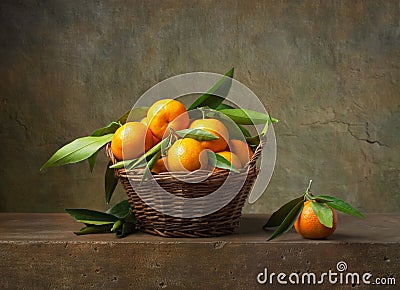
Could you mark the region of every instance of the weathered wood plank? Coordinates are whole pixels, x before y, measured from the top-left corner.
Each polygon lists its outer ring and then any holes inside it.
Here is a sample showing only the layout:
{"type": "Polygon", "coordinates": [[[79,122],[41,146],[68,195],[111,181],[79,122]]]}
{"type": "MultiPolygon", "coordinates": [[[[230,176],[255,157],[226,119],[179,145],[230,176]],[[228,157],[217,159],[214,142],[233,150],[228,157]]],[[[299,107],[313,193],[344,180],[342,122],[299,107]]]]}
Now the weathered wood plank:
{"type": "MultiPolygon", "coordinates": [[[[267,242],[268,233],[260,229],[268,216],[252,215],[244,216],[238,233],[229,236],[201,239],[185,239],[165,238],[139,233],[119,240],[112,234],[102,234],[83,236],[76,236],[71,232],[81,227],[65,214],[21,214],[1,213],[0,218],[0,288],[66,288],[78,288],[124,289],[129,288],[152,289],[162,288],[181,289],[237,289],[270,288],[280,286],[275,278],[273,285],[260,285],[257,281],[257,275],[266,268],[271,273],[313,272],[319,274],[330,270],[338,272],[335,267],[339,261],[345,261],[348,266],[347,272],[370,273],[375,277],[390,277],[399,278],[400,268],[399,250],[400,238],[397,228],[400,221],[400,215],[383,215],[371,214],[364,220],[342,216],[336,233],[327,240],[315,241],[306,240],[291,232],[272,242],[267,242]]],[[[332,286],[327,279],[323,285],[318,285],[319,289],[332,286]]],[[[339,288],[350,285],[340,285],[338,281],[334,287],[339,288]]]]}

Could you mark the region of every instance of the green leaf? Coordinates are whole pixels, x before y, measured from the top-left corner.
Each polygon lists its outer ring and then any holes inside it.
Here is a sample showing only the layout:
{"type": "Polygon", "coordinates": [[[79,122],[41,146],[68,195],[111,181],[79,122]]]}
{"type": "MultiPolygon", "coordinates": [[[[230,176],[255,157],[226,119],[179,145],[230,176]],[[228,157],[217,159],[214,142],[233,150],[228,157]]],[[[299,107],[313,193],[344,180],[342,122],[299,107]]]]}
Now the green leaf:
{"type": "Polygon", "coordinates": [[[93,225],[84,227],[79,230],[81,231],[73,232],[77,235],[93,234],[98,233],[106,233],[110,232],[111,228],[112,228],[112,224],[108,224],[110,225],[93,225]]]}
{"type": "Polygon", "coordinates": [[[92,135],[93,136],[101,136],[107,134],[114,133],[121,125],[126,123],[128,117],[131,112],[131,110],[129,110],[116,121],[114,121],[110,123],[106,126],[98,129],[93,132],[92,135]]]}
{"type": "Polygon", "coordinates": [[[291,201],[290,201],[282,206],[276,211],[273,213],[267,222],[263,227],[264,229],[268,227],[274,227],[279,226],[290,212],[300,201],[304,201],[304,199],[303,195],[291,201]]]}
{"type": "Polygon", "coordinates": [[[86,220],[82,219],[83,220],[76,220],[77,222],[84,223],[86,225],[105,225],[112,224],[115,222],[107,221],[103,221],[99,220],[99,221],[90,220],[86,220]]]}
{"type": "Polygon", "coordinates": [[[137,220],[133,212],[130,210],[129,214],[124,218],[125,222],[130,223],[137,223],[137,220]]]}
{"type": "Polygon", "coordinates": [[[196,108],[202,107],[217,108],[224,100],[228,94],[231,87],[234,73],[234,69],[233,67],[227,72],[226,72],[224,76],[211,87],[208,91],[193,102],[191,106],[189,106],[188,110],[192,110],[196,108]]]}
{"type": "Polygon", "coordinates": [[[335,209],[344,213],[362,218],[364,218],[364,215],[349,204],[342,200],[329,196],[319,195],[321,196],[316,196],[315,199],[316,200],[320,202],[325,202],[331,207],[335,209]]]}
{"type": "Polygon", "coordinates": [[[311,201],[310,203],[312,209],[316,215],[320,223],[329,228],[332,228],[333,226],[333,214],[331,209],[326,205],[322,203],[316,202],[311,201]]]}
{"type": "Polygon", "coordinates": [[[235,107],[222,103],[220,104],[214,108],[214,109],[218,111],[224,109],[234,109],[235,107]]]}
{"type": "Polygon", "coordinates": [[[129,160],[123,160],[109,166],[112,170],[113,169],[127,168],[133,165],[138,159],[133,159],[129,160]]]}
{"type": "Polygon", "coordinates": [[[113,164],[112,163],[110,160],[109,162],[106,169],[105,176],[105,200],[107,204],[110,202],[111,198],[116,187],[118,183],[118,179],[115,175],[115,170],[109,167],[113,164]]]}
{"type": "Polygon", "coordinates": [[[264,127],[261,133],[260,138],[261,140],[261,137],[265,136],[268,131],[269,127],[269,124],[272,123],[272,119],[270,115],[268,113],[268,121],[266,122],[264,127]]]}
{"type": "MultiPolygon", "coordinates": [[[[246,137],[250,137],[251,135],[249,131],[246,128],[239,124],[235,123],[235,128],[233,128],[233,131],[230,124],[232,124],[232,122],[230,120],[229,122],[224,119],[221,120],[228,129],[228,131],[231,133],[229,134],[236,133],[236,126],[240,129],[241,133],[246,137]]],[[[235,107],[225,104],[224,105],[223,103],[213,109],[217,111],[225,109],[235,109],[235,107]]],[[[211,118],[213,118],[218,114],[213,113],[213,111],[211,108],[209,112],[207,112],[207,116],[211,118]]],[[[240,134],[239,136],[238,134],[237,138],[241,138],[240,134]]]]}
{"type": "Polygon", "coordinates": [[[246,137],[246,142],[250,145],[254,146],[258,146],[258,145],[260,142],[260,136],[258,135],[254,135],[256,136],[246,137]]]}
{"type": "Polygon", "coordinates": [[[113,121],[106,126],[98,129],[94,131],[91,135],[92,136],[102,136],[107,134],[111,134],[115,132],[120,126],[121,125],[117,122],[115,122],[113,121]]]}
{"type": "Polygon", "coordinates": [[[106,232],[108,233],[112,231],[116,233],[117,237],[123,237],[131,233],[138,231],[137,221],[134,215],[131,211],[128,200],[124,200],[111,207],[106,213],[85,209],[66,209],[66,211],[78,221],[85,223],[86,226],[74,234],[81,235],[95,233],[106,232]]]}
{"type": "Polygon", "coordinates": [[[118,203],[108,210],[106,213],[111,215],[115,216],[120,219],[126,218],[126,217],[130,212],[130,205],[128,200],[127,199],[118,203]]]}
{"type": "Polygon", "coordinates": [[[265,124],[268,120],[269,119],[267,114],[265,114],[255,111],[244,109],[224,109],[219,111],[224,114],[233,120],[235,123],[243,125],[250,125],[265,124]]]}
{"type": "Polygon", "coordinates": [[[128,235],[137,232],[139,229],[136,222],[124,222],[122,226],[122,229],[117,231],[117,237],[120,238],[126,237],[128,235]]]}
{"type": "Polygon", "coordinates": [[[107,135],[96,137],[92,136],[84,137],[77,139],[70,143],[64,146],[55,153],[53,155],[41,168],[40,170],[50,167],[55,166],[59,166],[71,163],[75,163],[81,161],[90,157],[91,156],[107,143],[111,141],[113,134],[107,134],[107,135]]]}
{"type": "Polygon", "coordinates": [[[224,124],[227,129],[229,133],[230,139],[243,139],[243,135],[246,136],[246,134],[250,135],[250,134],[247,129],[234,122],[229,118],[216,111],[212,110],[211,110],[207,112],[206,116],[210,118],[213,118],[217,119],[224,124]],[[216,114],[213,113],[216,112],[216,114]]]}
{"type": "Polygon", "coordinates": [[[160,157],[161,155],[161,150],[155,154],[150,160],[147,164],[143,173],[142,180],[141,178],[140,186],[149,176],[153,175],[151,173],[151,169],[152,169],[154,165],[160,157]]]}
{"type": "Polygon", "coordinates": [[[92,172],[96,161],[99,150],[97,151],[93,154],[93,155],[88,158],[89,167],[91,172],[92,172]]]}
{"type": "Polygon", "coordinates": [[[206,141],[219,139],[219,137],[210,132],[206,131],[202,129],[183,129],[185,130],[176,131],[175,133],[179,136],[183,138],[190,138],[194,139],[198,141],[206,141]]]}
{"type": "Polygon", "coordinates": [[[255,147],[259,145],[261,139],[267,132],[269,127],[269,123],[272,122],[270,118],[265,124],[265,125],[260,135],[250,136],[251,137],[246,137],[246,141],[250,146],[254,146],[255,147]]]}
{"type": "Polygon", "coordinates": [[[271,117],[271,121],[272,123],[276,123],[279,122],[279,119],[278,119],[271,117]]]}
{"type": "Polygon", "coordinates": [[[303,200],[302,200],[296,204],[288,214],[280,225],[269,238],[268,241],[272,240],[289,231],[293,226],[293,225],[298,218],[303,208],[304,204],[303,200]]]}
{"type": "Polygon", "coordinates": [[[128,121],[128,116],[130,120],[131,121],[139,121],[145,117],[147,116],[147,114],[149,107],[136,107],[127,112],[122,116],[119,118],[117,122],[124,124],[128,121]]]}
{"type": "Polygon", "coordinates": [[[130,169],[141,167],[142,167],[143,162],[149,159],[159,152],[161,152],[161,149],[167,147],[170,142],[170,136],[169,136],[153,147],[134,162],[129,168],[130,169]]]}
{"type": "Polygon", "coordinates": [[[86,209],[66,209],[65,211],[73,217],[77,222],[81,222],[86,224],[95,225],[99,225],[112,224],[118,220],[118,218],[112,215],[105,213],[97,211],[86,209]]]}
{"type": "Polygon", "coordinates": [[[113,227],[111,229],[112,232],[116,232],[123,224],[123,220],[117,220],[113,225],[113,227]]]}
{"type": "Polygon", "coordinates": [[[246,128],[239,124],[236,124],[239,128],[245,137],[250,137],[251,135],[250,133],[246,128]]]}
{"type": "Polygon", "coordinates": [[[238,169],[235,168],[227,159],[220,155],[213,152],[214,151],[208,150],[207,149],[207,154],[209,163],[211,166],[216,167],[221,169],[225,169],[235,171],[233,172],[239,173],[238,169]]]}

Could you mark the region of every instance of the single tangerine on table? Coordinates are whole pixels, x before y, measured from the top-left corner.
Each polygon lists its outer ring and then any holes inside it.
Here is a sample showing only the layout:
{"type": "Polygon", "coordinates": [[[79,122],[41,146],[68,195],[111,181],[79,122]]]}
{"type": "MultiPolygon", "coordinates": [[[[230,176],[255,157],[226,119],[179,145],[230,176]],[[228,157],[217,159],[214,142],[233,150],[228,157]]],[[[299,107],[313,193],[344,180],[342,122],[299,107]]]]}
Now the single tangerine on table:
{"type": "Polygon", "coordinates": [[[311,206],[311,201],[305,201],[303,209],[299,217],[294,224],[295,230],[301,235],[305,238],[310,239],[322,239],[327,237],[331,235],[335,231],[337,223],[337,214],[335,210],[331,208],[333,215],[333,224],[332,228],[327,227],[320,223],[317,216],[313,210],[311,206]]]}
{"type": "Polygon", "coordinates": [[[167,169],[170,171],[193,171],[202,168],[206,168],[208,161],[207,155],[200,142],[191,138],[183,138],[175,141],[169,149],[167,155],[167,169]]]}
{"type": "Polygon", "coordinates": [[[229,141],[229,147],[230,151],[237,155],[241,162],[242,166],[245,166],[250,160],[253,156],[253,152],[247,143],[240,140],[234,139],[233,139],[229,141]]]}
{"type": "Polygon", "coordinates": [[[218,152],[223,151],[227,148],[227,142],[229,139],[229,132],[225,125],[221,121],[217,119],[197,119],[199,120],[194,120],[191,124],[189,128],[196,129],[202,129],[211,133],[220,138],[208,141],[200,141],[204,149],[209,149],[214,152],[218,152]]]}
{"type": "Polygon", "coordinates": [[[115,157],[119,160],[124,160],[133,159],[137,158],[142,155],[153,146],[153,136],[150,130],[143,124],[139,122],[128,122],[117,129],[113,136],[111,143],[111,149],[115,157]]]}
{"type": "Polygon", "coordinates": [[[160,140],[163,139],[164,135],[169,128],[171,128],[175,131],[186,129],[189,125],[189,117],[185,107],[182,103],[176,100],[172,99],[165,99],[155,102],[149,109],[147,115],[147,119],[148,125],[151,131],[156,138],[160,140]]]}

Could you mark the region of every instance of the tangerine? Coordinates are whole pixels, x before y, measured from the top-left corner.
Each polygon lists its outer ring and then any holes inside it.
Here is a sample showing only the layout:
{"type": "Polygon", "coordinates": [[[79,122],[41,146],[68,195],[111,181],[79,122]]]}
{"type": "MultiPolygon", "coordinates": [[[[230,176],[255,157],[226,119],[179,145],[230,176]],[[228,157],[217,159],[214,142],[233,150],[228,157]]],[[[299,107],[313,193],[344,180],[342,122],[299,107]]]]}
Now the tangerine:
{"type": "Polygon", "coordinates": [[[204,151],[202,146],[200,142],[191,138],[183,138],[175,141],[169,149],[167,155],[167,169],[170,171],[193,171],[202,168],[206,168],[208,161],[206,151],[204,151]]]}
{"type": "Polygon", "coordinates": [[[237,156],[240,160],[242,166],[245,166],[250,160],[254,154],[253,153],[253,152],[247,143],[240,140],[235,139],[231,139],[233,140],[230,140],[229,145],[230,151],[237,155],[237,156]]]}
{"type": "Polygon", "coordinates": [[[227,142],[229,139],[229,131],[221,121],[217,119],[197,119],[199,120],[194,120],[191,124],[189,128],[198,129],[202,129],[216,135],[218,139],[207,141],[200,141],[204,149],[209,149],[214,152],[218,152],[223,151],[227,148],[227,142]]]}
{"type": "MultiPolygon", "coordinates": [[[[153,136],[153,146],[159,143],[160,142],[160,138],[159,140],[152,132],[153,136]]],[[[149,125],[148,118],[146,117],[144,117],[140,122],[147,126],[148,127],[149,125]]]]}
{"type": "Polygon", "coordinates": [[[337,214],[335,210],[331,208],[333,215],[333,224],[332,228],[326,227],[325,225],[321,224],[311,206],[311,201],[305,201],[303,209],[299,217],[294,224],[296,231],[305,238],[310,239],[322,239],[327,237],[331,235],[335,231],[337,223],[337,214]]]}
{"type": "MultiPolygon", "coordinates": [[[[234,167],[237,169],[238,169],[242,168],[242,164],[238,156],[235,154],[229,151],[223,151],[221,152],[215,153],[222,156],[229,161],[232,165],[234,167]]],[[[214,171],[218,171],[220,170],[219,168],[215,168],[214,171]]]]}
{"type": "Polygon", "coordinates": [[[147,121],[150,129],[154,136],[159,140],[163,139],[164,135],[168,128],[171,128],[175,131],[185,129],[189,126],[189,117],[185,107],[182,103],[176,100],[172,99],[164,99],[156,102],[149,108],[147,115],[147,121]]]}
{"type": "Polygon", "coordinates": [[[167,170],[166,166],[167,160],[167,159],[165,156],[157,160],[157,162],[156,162],[151,170],[151,172],[157,173],[158,174],[162,172],[166,172],[167,170]]]}
{"type": "Polygon", "coordinates": [[[142,155],[153,146],[153,136],[150,130],[143,124],[139,122],[128,122],[117,129],[113,136],[111,143],[111,148],[114,155],[119,161],[124,159],[128,160],[137,158],[142,155]]]}

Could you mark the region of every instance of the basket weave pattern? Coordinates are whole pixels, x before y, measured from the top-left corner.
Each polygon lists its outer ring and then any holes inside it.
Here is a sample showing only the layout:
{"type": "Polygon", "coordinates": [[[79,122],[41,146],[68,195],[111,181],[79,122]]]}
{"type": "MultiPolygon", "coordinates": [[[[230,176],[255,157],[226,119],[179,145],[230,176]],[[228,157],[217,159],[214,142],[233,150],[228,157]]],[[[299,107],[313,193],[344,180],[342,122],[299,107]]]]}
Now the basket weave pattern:
{"type": "MultiPolygon", "coordinates": [[[[125,170],[124,168],[115,170],[115,174],[119,179],[127,194],[129,202],[139,224],[141,231],[165,237],[210,237],[224,235],[233,233],[239,224],[242,209],[258,173],[256,162],[261,153],[265,141],[263,140],[257,148],[252,158],[239,173],[231,172],[232,176],[229,180],[230,187],[235,189],[234,182],[242,187],[234,198],[227,192],[218,196],[219,201],[226,205],[220,209],[207,215],[193,218],[183,218],[167,215],[154,209],[141,199],[132,186],[132,183],[137,189],[142,179],[143,169],[125,170]]],[[[198,170],[189,174],[185,173],[176,173],[165,172],[158,174],[154,174],[153,178],[163,189],[176,196],[187,198],[193,198],[202,197],[212,193],[224,183],[229,173],[229,170],[221,170],[214,172],[205,180],[196,183],[195,180],[205,176],[206,172],[198,170]]],[[[160,190],[154,183],[145,181],[140,186],[140,196],[145,197],[145,200],[160,203],[164,202],[155,198],[155,191],[160,190]]],[[[109,143],[106,147],[106,153],[114,165],[118,161],[113,155],[109,143]]],[[[185,209],[176,203],[176,212],[178,213],[185,209]]],[[[198,209],[194,209],[194,212],[205,212],[201,205],[198,209]]]]}

